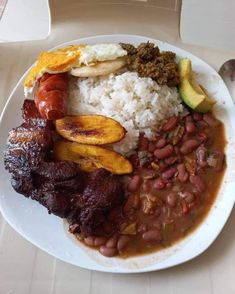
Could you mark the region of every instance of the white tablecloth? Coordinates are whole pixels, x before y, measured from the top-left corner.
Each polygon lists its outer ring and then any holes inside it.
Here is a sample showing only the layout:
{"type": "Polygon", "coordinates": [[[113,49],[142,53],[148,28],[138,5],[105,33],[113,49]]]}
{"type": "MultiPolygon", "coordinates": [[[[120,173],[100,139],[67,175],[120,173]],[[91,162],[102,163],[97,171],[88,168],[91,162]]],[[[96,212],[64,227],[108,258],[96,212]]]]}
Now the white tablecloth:
{"type": "MultiPolygon", "coordinates": [[[[209,249],[204,253],[190,262],[167,270],[139,275],[120,275],[99,273],[81,269],[59,261],[38,249],[20,236],[0,216],[0,294],[58,294],[89,293],[96,294],[101,293],[124,294],[128,293],[194,294],[222,294],[235,294],[235,210],[232,214],[221,234],[209,249]]],[[[4,44],[0,44],[0,107],[1,111],[14,86],[22,74],[34,61],[39,51],[44,50],[69,40],[92,35],[118,33],[124,33],[144,35],[163,40],[190,51],[205,60],[217,70],[224,61],[234,57],[235,51],[225,51],[185,45],[181,43],[179,36],[179,14],[177,9],[167,7],[161,8],[135,6],[131,5],[97,5],[85,4],[85,1],[59,1],[53,0],[51,4],[52,12],[52,31],[50,37],[44,41],[4,44]]],[[[170,1],[158,1],[165,3],[170,3],[170,1]]]]}

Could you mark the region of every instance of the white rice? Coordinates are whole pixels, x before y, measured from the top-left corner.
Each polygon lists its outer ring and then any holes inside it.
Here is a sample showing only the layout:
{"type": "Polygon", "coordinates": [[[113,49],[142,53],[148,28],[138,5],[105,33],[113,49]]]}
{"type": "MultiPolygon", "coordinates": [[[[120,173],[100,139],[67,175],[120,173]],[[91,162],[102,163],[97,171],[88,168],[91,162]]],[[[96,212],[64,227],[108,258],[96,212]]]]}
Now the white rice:
{"type": "Polygon", "coordinates": [[[137,147],[138,139],[140,133],[144,133],[146,137],[150,139],[154,137],[158,123],[162,120],[173,115],[177,115],[183,111],[183,107],[177,89],[166,86],[160,86],[150,78],[141,78],[134,72],[126,72],[116,76],[112,74],[107,77],[92,78],[82,79],[78,79],[75,84],[71,84],[68,113],[76,115],[79,114],[99,114],[110,117],[118,121],[127,131],[126,137],[120,142],[112,146],[119,153],[126,154],[133,150],[137,147]]]}

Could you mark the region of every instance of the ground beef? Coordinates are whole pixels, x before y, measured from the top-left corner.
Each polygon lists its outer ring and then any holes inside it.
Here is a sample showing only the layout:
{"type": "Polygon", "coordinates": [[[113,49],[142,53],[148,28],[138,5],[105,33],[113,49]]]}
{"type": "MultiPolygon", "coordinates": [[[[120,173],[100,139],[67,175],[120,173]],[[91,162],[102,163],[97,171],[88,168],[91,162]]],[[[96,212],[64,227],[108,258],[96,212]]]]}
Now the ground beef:
{"type": "Polygon", "coordinates": [[[159,48],[152,43],[148,42],[146,43],[141,43],[137,48],[130,44],[121,43],[122,48],[128,52],[127,57],[127,64],[128,70],[137,72],[140,77],[149,77],[156,81],[160,85],[167,85],[170,87],[178,86],[179,82],[178,66],[175,60],[176,55],[173,52],[167,51],[160,52],[159,48]]]}

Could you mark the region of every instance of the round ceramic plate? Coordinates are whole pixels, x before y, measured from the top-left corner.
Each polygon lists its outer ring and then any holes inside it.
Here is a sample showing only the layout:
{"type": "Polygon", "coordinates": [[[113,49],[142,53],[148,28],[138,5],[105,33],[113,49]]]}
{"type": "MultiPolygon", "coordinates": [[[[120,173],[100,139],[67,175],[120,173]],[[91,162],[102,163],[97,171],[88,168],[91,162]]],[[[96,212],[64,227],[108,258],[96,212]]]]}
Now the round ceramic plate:
{"type": "Polygon", "coordinates": [[[126,259],[104,257],[94,250],[88,248],[76,241],[72,235],[68,234],[65,226],[63,220],[53,215],[49,215],[46,209],[34,201],[26,198],[18,194],[12,189],[9,178],[9,174],[5,171],[3,161],[3,153],[8,132],[12,128],[19,125],[22,121],[21,114],[21,109],[24,98],[23,91],[23,82],[26,72],[22,77],[11,94],[5,107],[1,118],[0,131],[1,142],[0,145],[0,160],[1,164],[0,169],[1,176],[0,183],[0,206],[2,214],[8,222],[14,229],[28,240],[41,249],[58,258],[69,263],[85,268],[99,271],[123,273],[145,272],[167,268],[187,261],[195,257],[207,249],[219,234],[230,214],[233,207],[235,196],[234,192],[235,188],[235,152],[234,130],[235,122],[235,112],[231,97],[223,81],[213,68],[200,59],[186,51],[163,42],[145,37],[129,35],[108,35],[106,36],[97,36],[75,40],[61,45],[60,47],[70,44],[75,44],[86,43],[90,44],[101,43],[115,43],[122,42],[131,43],[136,45],[142,42],[150,41],[159,46],[161,50],[169,50],[175,52],[178,58],[183,57],[187,57],[192,60],[193,70],[197,73],[197,77],[200,82],[217,101],[215,109],[216,115],[225,125],[227,144],[226,149],[227,167],[223,181],[217,197],[209,213],[203,222],[194,232],[184,239],[171,247],[148,255],[133,257],[126,259]]]}

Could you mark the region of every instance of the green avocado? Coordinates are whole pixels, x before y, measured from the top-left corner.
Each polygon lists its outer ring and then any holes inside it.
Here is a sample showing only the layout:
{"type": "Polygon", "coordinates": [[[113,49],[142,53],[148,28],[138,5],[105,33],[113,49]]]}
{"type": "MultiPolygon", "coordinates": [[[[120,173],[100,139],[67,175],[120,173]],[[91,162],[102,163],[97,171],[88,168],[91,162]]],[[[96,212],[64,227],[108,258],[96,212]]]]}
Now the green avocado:
{"type": "Polygon", "coordinates": [[[194,77],[192,71],[191,61],[186,58],[182,58],[179,62],[178,66],[180,79],[179,92],[182,99],[189,107],[196,111],[204,113],[212,110],[213,106],[216,102],[208,96],[203,89],[197,82],[194,77]]]}

